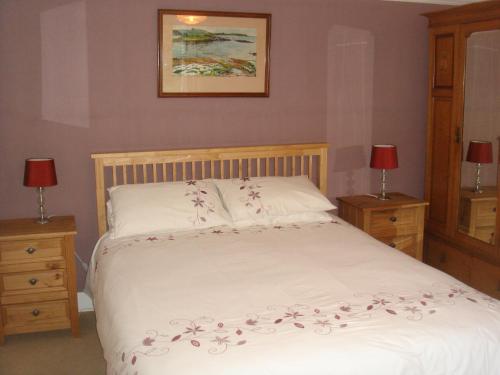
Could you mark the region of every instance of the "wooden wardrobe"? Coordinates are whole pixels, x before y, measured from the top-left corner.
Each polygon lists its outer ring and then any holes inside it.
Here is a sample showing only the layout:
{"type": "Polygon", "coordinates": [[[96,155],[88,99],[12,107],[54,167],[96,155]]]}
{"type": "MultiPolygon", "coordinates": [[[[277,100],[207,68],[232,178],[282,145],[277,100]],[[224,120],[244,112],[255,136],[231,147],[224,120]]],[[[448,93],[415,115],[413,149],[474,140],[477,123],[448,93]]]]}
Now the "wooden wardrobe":
{"type": "Polygon", "coordinates": [[[500,189],[500,152],[500,90],[494,91],[495,87],[500,88],[500,0],[477,3],[425,14],[429,21],[429,75],[427,148],[425,198],[430,204],[426,214],[424,261],[483,292],[500,299],[500,211],[497,206],[500,189]],[[470,177],[477,165],[466,160],[468,146],[471,139],[482,139],[492,144],[494,162],[482,166],[483,185],[489,194],[471,194],[472,181],[470,177]],[[469,222],[477,223],[482,235],[471,235],[476,228],[467,228],[469,222]]]}

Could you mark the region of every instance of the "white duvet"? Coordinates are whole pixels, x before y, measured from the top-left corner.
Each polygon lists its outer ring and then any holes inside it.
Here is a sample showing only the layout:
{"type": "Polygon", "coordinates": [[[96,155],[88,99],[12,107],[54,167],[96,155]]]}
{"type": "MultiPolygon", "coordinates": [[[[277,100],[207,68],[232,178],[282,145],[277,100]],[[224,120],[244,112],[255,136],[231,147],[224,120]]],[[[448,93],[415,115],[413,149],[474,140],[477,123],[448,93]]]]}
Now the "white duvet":
{"type": "Polygon", "coordinates": [[[96,248],[88,281],[94,296],[99,334],[108,366],[108,374],[167,375],[289,375],[398,374],[461,375],[500,374],[500,303],[444,274],[379,242],[334,216],[333,222],[254,227],[235,230],[226,227],[193,232],[143,235],[117,240],[103,239],[96,248]]]}

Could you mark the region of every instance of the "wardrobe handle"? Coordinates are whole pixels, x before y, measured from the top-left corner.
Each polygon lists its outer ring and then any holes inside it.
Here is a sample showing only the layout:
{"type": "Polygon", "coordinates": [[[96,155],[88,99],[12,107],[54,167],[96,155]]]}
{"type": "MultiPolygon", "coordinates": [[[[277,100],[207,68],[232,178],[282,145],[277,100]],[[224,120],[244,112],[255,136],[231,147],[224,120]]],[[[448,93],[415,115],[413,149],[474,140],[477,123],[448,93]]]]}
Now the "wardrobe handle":
{"type": "Polygon", "coordinates": [[[30,247],[26,249],[26,252],[31,255],[32,254],[35,252],[36,252],[37,249],[33,247],[30,247]]]}

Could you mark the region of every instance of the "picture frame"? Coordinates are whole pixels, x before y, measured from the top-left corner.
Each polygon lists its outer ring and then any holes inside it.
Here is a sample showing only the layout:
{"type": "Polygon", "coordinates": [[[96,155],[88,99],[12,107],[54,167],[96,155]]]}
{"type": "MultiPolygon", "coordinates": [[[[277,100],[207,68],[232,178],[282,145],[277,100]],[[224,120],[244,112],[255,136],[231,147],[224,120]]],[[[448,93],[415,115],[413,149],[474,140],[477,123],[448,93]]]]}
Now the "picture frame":
{"type": "Polygon", "coordinates": [[[158,97],[269,97],[271,13],[252,13],[158,9],[158,97]]]}

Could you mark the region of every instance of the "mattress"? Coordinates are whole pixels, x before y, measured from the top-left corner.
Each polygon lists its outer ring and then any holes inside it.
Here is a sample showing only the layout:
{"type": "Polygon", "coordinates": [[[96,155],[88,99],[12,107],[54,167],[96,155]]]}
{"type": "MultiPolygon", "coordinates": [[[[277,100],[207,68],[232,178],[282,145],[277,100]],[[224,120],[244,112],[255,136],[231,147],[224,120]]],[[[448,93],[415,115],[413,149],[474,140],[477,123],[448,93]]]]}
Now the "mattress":
{"type": "Polygon", "coordinates": [[[449,276],[381,243],[336,216],[331,221],[277,226],[256,226],[239,229],[225,227],[187,232],[147,234],[115,240],[103,236],[95,249],[87,282],[93,294],[98,330],[110,374],[243,375],[247,374],[274,375],[312,374],[316,375],[371,374],[446,374],[461,375],[500,374],[500,302],[469,287],[449,276]]]}

